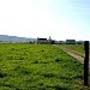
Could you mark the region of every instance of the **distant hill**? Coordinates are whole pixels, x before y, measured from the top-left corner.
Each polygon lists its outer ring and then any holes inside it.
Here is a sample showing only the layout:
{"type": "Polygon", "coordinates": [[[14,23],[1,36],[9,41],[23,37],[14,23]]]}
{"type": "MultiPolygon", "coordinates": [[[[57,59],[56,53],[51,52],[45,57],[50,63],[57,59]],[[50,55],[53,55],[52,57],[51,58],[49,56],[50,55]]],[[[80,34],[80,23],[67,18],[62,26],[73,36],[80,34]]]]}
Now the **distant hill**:
{"type": "Polygon", "coordinates": [[[34,38],[28,38],[22,37],[12,36],[4,35],[0,35],[0,42],[14,42],[12,43],[17,42],[31,42],[37,40],[34,38]]]}

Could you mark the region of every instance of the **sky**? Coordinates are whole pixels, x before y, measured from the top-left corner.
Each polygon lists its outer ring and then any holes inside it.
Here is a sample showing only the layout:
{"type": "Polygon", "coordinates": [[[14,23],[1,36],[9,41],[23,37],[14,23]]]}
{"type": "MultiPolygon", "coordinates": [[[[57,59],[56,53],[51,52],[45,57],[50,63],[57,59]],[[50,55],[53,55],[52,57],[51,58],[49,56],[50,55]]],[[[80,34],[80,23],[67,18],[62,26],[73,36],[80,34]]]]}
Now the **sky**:
{"type": "Polygon", "coordinates": [[[60,40],[70,39],[83,40],[90,40],[90,0],[0,0],[0,34],[3,35],[8,35],[24,37],[31,37],[35,38],[40,37],[48,38],[50,36],[53,38],[51,39],[60,40]]]}

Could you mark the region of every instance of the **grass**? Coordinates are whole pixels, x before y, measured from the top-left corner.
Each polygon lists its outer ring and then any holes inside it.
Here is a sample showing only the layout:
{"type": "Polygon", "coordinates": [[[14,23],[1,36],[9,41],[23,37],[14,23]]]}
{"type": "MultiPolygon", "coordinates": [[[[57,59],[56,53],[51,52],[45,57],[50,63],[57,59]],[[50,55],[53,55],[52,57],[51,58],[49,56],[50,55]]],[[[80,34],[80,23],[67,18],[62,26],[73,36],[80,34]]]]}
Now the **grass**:
{"type": "Polygon", "coordinates": [[[59,47],[64,48],[69,48],[67,49],[73,50],[73,52],[82,56],[83,58],[84,54],[84,45],[63,45],[59,47]]]}
{"type": "Polygon", "coordinates": [[[68,55],[60,49],[51,45],[42,45],[18,44],[0,44],[0,90],[84,90],[82,89],[83,87],[83,65],[81,64],[73,58],[68,55]]]}

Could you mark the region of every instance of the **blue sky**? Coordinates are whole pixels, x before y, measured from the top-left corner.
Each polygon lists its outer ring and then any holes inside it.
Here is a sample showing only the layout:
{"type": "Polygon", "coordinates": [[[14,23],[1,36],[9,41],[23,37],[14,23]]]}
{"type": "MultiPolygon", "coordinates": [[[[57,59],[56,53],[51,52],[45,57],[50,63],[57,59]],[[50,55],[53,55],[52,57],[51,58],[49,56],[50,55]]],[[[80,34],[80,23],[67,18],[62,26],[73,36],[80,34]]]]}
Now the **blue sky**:
{"type": "MultiPolygon", "coordinates": [[[[82,38],[82,39],[86,38],[84,39],[89,39],[90,37],[89,33],[90,35],[90,25],[89,27],[90,21],[90,1],[88,0],[53,0],[52,4],[51,2],[50,4],[51,8],[50,6],[50,10],[53,16],[53,19],[54,17],[57,23],[57,21],[61,22],[60,21],[59,17],[63,17],[65,19],[62,21],[68,21],[66,22],[71,23],[69,24],[73,26],[72,30],[73,28],[78,34],[79,32],[79,34],[82,38]]],[[[66,32],[68,32],[69,32],[69,30],[67,31],[67,30],[66,28],[66,32]]],[[[70,38],[72,38],[71,36],[70,38]]],[[[73,33],[73,30],[72,31],[73,33]]]]}
{"type": "Polygon", "coordinates": [[[4,34],[20,36],[27,37],[35,37],[33,38],[42,37],[47,37],[47,39],[50,35],[53,39],[61,40],[70,39],[83,40],[90,40],[90,25],[89,27],[90,21],[90,1],[88,0],[13,0],[0,0],[0,34],[4,34]]]}

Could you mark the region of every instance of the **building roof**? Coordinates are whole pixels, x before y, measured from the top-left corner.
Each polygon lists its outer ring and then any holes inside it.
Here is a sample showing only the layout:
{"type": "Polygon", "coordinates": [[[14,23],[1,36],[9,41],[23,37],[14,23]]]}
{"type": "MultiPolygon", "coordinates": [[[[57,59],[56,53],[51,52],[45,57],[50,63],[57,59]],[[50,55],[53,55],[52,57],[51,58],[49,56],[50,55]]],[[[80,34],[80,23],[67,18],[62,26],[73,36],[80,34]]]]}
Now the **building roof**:
{"type": "Polygon", "coordinates": [[[37,38],[37,40],[47,40],[47,38],[37,38]]]}

